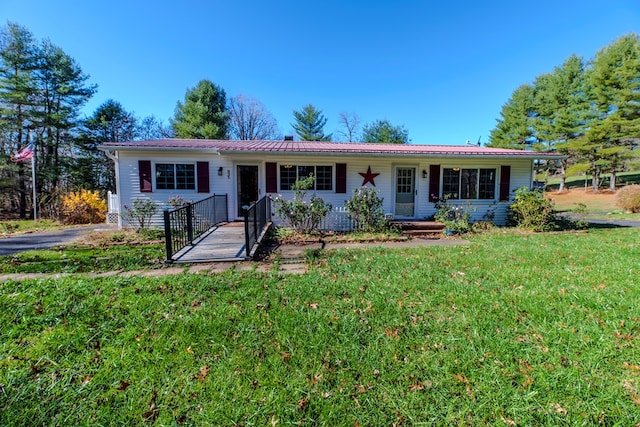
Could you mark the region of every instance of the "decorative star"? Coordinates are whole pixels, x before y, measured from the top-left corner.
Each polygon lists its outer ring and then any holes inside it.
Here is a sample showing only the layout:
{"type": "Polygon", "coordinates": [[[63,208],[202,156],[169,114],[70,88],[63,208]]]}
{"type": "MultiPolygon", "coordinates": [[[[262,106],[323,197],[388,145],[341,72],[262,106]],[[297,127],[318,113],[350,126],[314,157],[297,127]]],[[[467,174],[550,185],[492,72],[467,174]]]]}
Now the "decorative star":
{"type": "Polygon", "coordinates": [[[374,179],[381,173],[373,173],[371,172],[371,168],[369,165],[366,173],[359,173],[364,179],[362,185],[364,187],[367,183],[371,183],[375,188],[376,185],[374,179]]]}

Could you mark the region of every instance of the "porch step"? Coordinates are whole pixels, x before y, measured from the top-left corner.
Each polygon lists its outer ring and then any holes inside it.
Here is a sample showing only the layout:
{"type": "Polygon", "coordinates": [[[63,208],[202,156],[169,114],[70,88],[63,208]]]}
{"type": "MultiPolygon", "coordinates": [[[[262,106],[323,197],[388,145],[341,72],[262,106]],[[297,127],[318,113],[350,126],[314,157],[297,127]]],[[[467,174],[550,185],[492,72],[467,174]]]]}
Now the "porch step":
{"type": "Polygon", "coordinates": [[[402,234],[412,236],[436,236],[442,234],[445,228],[445,225],[441,223],[433,221],[405,221],[398,220],[390,222],[392,225],[400,228],[402,234]]]}

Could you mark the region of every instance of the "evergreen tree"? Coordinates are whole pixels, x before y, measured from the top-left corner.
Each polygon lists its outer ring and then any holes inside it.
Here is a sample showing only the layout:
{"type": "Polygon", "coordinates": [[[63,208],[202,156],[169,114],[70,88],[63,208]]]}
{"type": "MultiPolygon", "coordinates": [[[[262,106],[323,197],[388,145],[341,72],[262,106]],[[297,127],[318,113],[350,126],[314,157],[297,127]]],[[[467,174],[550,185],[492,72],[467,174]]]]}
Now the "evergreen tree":
{"type": "Polygon", "coordinates": [[[592,122],[586,136],[589,144],[597,149],[598,154],[593,161],[594,169],[600,169],[611,173],[610,189],[615,190],[616,173],[624,169],[628,160],[638,157],[637,142],[640,137],[640,40],[637,35],[626,35],[617,40],[597,53],[588,76],[591,89],[590,93],[596,116],[592,122]]]}
{"type": "Polygon", "coordinates": [[[178,102],[175,110],[174,119],[170,121],[177,138],[205,139],[226,139],[228,134],[229,114],[227,109],[226,96],[225,90],[208,80],[202,80],[193,88],[186,91],[184,103],[178,102]]]}
{"type": "Polygon", "coordinates": [[[500,113],[501,118],[497,120],[497,125],[491,132],[488,146],[502,148],[523,149],[531,144],[534,136],[530,121],[534,115],[533,101],[534,99],[534,90],[531,85],[525,84],[516,89],[513,93],[512,96],[503,106],[500,113]]]}
{"type": "Polygon", "coordinates": [[[363,142],[372,143],[404,144],[409,142],[408,132],[404,126],[393,126],[388,120],[384,119],[382,120],[378,120],[364,126],[362,136],[363,142]]]}
{"type": "Polygon", "coordinates": [[[324,133],[324,127],[327,121],[321,110],[316,109],[312,104],[305,105],[301,111],[292,111],[296,122],[291,124],[301,141],[330,141],[332,134],[326,135],[324,133]]]}
{"type": "Polygon", "coordinates": [[[586,94],[584,64],[581,58],[573,55],[560,67],[556,67],[552,73],[539,76],[534,83],[534,97],[533,101],[535,113],[531,123],[538,141],[534,148],[539,151],[554,151],[568,156],[560,161],[559,168],[561,176],[560,191],[564,189],[566,171],[570,161],[576,162],[584,139],[585,128],[588,116],[589,106],[586,94]]]}
{"type": "Polygon", "coordinates": [[[132,141],[136,138],[137,121],[133,113],[127,112],[119,102],[112,100],[108,100],[100,105],[92,115],[84,121],[84,126],[77,140],[77,144],[80,151],[73,164],[73,182],[75,187],[93,190],[109,190],[115,188],[115,177],[114,162],[107,157],[105,153],[97,148],[102,142],[117,142],[132,141]]]}
{"type": "Polygon", "coordinates": [[[2,176],[3,192],[7,196],[3,202],[8,204],[4,209],[10,209],[17,204],[20,218],[26,218],[27,208],[27,199],[30,192],[26,184],[29,175],[24,162],[15,164],[9,160],[9,156],[30,142],[30,130],[31,125],[30,114],[33,107],[33,98],[37,89],[34,74],[36,63],[36,42],[31,32],[15,23],[9,23],[0,33],[0,126],[2,126],[2,158],[0,162],[0,172],[2,176]]]}

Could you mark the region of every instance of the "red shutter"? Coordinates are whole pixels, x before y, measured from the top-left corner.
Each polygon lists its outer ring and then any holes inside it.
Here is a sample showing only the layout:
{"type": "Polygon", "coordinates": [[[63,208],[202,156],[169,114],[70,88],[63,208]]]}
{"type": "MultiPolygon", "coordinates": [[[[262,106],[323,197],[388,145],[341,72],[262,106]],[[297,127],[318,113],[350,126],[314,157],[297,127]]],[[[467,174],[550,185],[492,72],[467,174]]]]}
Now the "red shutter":
{"type": "Polygon", "coordinates": [[[508,201],[510,193],[510,166],[501,166],[500,181],[500,194],[499,201],[508,201]]]}
{"type": "Polygon", "coordinates": [[[347,165],[343,163],[336,163],[336,193],[344,194],[348,191],[346,190],[347,184],[347,165]]]}
{"type": "Polygon", "coordinates": [[[140,192],[152,192],[152,184],[151,165],[151,161],[145,160],[139,160],[138,163],[139,180],[139,184],[140,192]]]}
{"type": "Polygon", "coordinates": [[[440,199],[441,195],[440,184],[440,165],[430,165],[429,174],[429,202],[436,202],[440,199]]]}
{"type": "Polygon", "coordinates": [[[265,165],[265,170],[266,192],[269,193],[277,193],[277,163],[267,162],[265,165]]]}
{"type": "Polygon", "coordinates": [[[197,162],[197,193],[210,193],[209,166],[209,162],[197,162]]]}

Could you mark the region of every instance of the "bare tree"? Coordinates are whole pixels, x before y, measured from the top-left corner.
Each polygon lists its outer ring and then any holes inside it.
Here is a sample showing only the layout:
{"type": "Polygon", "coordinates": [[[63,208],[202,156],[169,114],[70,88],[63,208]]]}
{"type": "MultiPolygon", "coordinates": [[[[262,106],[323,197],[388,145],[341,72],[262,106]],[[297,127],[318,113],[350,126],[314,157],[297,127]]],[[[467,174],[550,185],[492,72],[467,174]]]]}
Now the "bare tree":
{"type": "Polygon", "coordinates": [[[339,116],[339,124],[345,129],[337,132],[349,141],[347,142],[353,142],[358,136],[358,131],[360,123],[360,118],[354,113],[342,112],[339,116]]]}
{"type": "Polygon", "coordinates": [[[279,139],[278,129],[276,120],[260,101],[240,94],[230,100],[229,106],[230,118],[230,127],[229,131],[231,139],[246,140],[268,140],[279,139]]]}

